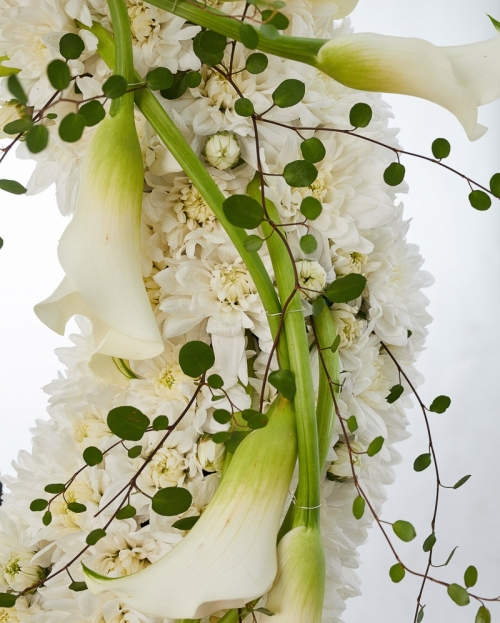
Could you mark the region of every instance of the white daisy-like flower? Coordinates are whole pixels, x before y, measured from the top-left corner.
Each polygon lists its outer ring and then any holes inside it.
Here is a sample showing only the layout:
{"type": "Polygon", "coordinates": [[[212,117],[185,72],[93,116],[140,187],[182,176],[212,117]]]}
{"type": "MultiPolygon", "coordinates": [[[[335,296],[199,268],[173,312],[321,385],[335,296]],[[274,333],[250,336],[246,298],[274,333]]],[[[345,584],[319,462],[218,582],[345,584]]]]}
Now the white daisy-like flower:
{"type": "Polygon", "coordinates": [[[236,165],[240,159],[241,155],[241,151],[238,140],[235,134],[225,131],[221,131],[209,137],[204,146],[202,152],[208,164],[220,170],[230,169],[236,165]]]}
{"type": "Polygon", "coordinates": [[[356,441],[350,441],[351,454],[349,450],[347,443],[340,441],[334,447],[334,451],[336,455],[336,459],[331,464],[327,471],[329,478],[342,482],[353,477],[352,468],[357,476],[359,476],[363,467],[363,462],[360,453],[365,452],[366,448],[356,441]]]}
{"type": "Polygon", "coordinates": [[[335,324],[337,336],[340,336],[340,340],[339,349],[346,349],[356,342],[361,335],[363,330],[363,321],[356,318],[358,311],[358,307],[353,307],[347,304],[336,304],[331,307],[332,315],[335,324]]]}
{"type": "Polygon", "coordinates": [[[19,546],[14,545],[11,551],[7,553],[0,553],[0,583],[15,591],[22,591],[43,579],[47,573],[39,566],[31,563],[35,553],[19,546]]]}
{"type": "Polygon", "coordinates": [[[301,298],[311,301],[317,298],[324,289],[326,285],[327,277],[327,273],[318,261],[314,260],[300,260],[296,262],[299,285],[305,289],[300,291],[301,298]]]}

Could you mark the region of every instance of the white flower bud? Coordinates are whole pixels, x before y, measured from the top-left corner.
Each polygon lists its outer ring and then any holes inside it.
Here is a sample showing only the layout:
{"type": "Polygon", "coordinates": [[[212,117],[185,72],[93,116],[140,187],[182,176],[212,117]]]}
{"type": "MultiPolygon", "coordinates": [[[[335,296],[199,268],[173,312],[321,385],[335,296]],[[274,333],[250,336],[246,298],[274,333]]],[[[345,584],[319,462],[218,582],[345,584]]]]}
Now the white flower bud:
{"type": "MultiPolygon", "coordinates": [[[[333,447],[337,455],[337,459],[333,461],[327,472],[327,477],[330,479],[342,482],[353,476],[350,455],[347,444],[343,442],[339,442],[333,447]]],[[[357,477],[360,473],[363,466],[359,452],[360,453],[366,450],[361,444],[355,441],[351,441],[350,445],[352,452],[352,463],[357,477]]]]}
{"type": "Polygon", "coordinates": [[[300,260],[296,262],[297,272],[300,286],[306,288],[306,290],[300,292],[301,298],[311,301],[317,298],[319,294],[313,290],[321,291],[325,288],[326,282],[326,272],[319,262],[315,260],[300,260]]]}
{"type": "Polygon", "coordinates": [[[237,137],[234,134],[227,131],[221,131],[209,137],[204,147],[202,152],[207,162],[212,166],[220,170],[225,170],[231,168],[236,165],[240,158],[241,152],[237,137]]]}
{"type": "Polygon", "coordinates": [[[198,442],[197,457],[202,469],[209,472],[218,472],[223,469],[225,454],[225,448],[224,444],[217,444],[213,442],[210,435],[203,435],[198,442]]]}

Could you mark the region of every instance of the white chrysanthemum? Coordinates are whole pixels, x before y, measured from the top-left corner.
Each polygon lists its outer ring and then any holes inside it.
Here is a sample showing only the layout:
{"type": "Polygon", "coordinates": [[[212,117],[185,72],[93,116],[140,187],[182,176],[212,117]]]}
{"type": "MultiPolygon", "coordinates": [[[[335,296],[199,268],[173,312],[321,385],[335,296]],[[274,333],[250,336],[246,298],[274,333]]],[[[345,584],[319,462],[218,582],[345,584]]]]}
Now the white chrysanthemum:
{"type": "Polygon", "coordinates": [[[217,444],[213,442],[210,435],[203,435],[198,442],[197,451],[197,458],[203,470],[210,472],[219,472],[223,470],[225,455],[226,453],[224,444],[217,444]]]}
{"type": "Polygon", "coordinates": [[[211,136],[207,139],[202,152],[208,164],[220,170],[230,169],[236,165],[240,159],[241,155],[241,151],[238,140],[235,134],[226,131],[222,131],[211,136]]]}
{"type": "Polygon", "coordinates": [[[296,262],[296,266],[299,284],[304,290],[300,291],[301,298],[312,301],[317,298],[324,289],[326,285],[327,276],[326,272],[319,262],[315,260],[300,260],[296,262]]]}
{"type": "Polygon", "coordinates": [[[350,441],[351,454],[346,443],[340,441],[333,447],[337,458],[333,461],[328,469],[328,477],[334,480],[343,481],[353,477],[352,468],[357,476],[359,476],[363,465],[361,454],[367,450],[362,445],[355,441],[350,441]]]}
{"type": "Polygon", "coordinates": [[[36,583],[45,577],[45,572],[40,566],[31,564],[35,552],[19,547],[14,546],[12,550],[5,554],[0,554],[0,587],[2,584],[15,591],[22,591],[36,583]]]}
{"type": "Polygon", "coordinates": [[[363,321],[357,319],[356,316],[358,309],[347,304],[335,304],[332,308],[332,314],[336,329],[337,336],[340,336],[340,340],[339,349],[346,349],[358,340],[362,333],[363,327],[363,321]]]}

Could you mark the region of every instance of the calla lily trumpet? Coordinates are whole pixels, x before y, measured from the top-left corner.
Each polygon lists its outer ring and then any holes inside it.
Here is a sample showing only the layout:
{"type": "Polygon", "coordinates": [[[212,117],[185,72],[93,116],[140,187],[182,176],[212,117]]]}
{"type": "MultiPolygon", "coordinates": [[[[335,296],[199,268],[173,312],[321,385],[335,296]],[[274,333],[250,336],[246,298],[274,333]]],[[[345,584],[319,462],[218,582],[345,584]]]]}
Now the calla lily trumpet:
{"type": "Polygon", "coordinates": [[[45,324],[58,333],[63,334],[66,323],[75,314],[83,314],[93,322],[93,334],[100,354],[127,359],[142,359],[155,357],[163,351],[164,345],[142,280],[140,254],[140,218],[142,201],[143,175],[142,155],[135,127],[132,107],[122,107],[116,114],[103,120],[98,127],[86,154],[82,172],[76,210],[59,243],[58,256],[66,276],[54,293],[35,307],[35,313],[45,324]]]}
{"type": "Polygon", "coordinates": [[[340,83],[359,90],[405,94],[429,100],[447,109],[455,115],[464,128],[470,140],[477,140],[487,129],[477,123],[477,108],[500,97],[500,36],[479,43],[450,47],[438,47],[422,39],[387,36],[369,33],[361,33],[341,36],[328,42],[320,48],[317,57],[317,67],[340,83]]]}
{"type": "Polygon", "coordinates": [[[277,558],[276,543],[279,524],[296,460],[296,438],[294,413],[289,400],[279,397],[271,407],[269,424],[264,428],[253,432],[240,444],[224,475],[220,486],[206,510],[189,534],[163,558],[138,573],[121,578],[106,578],[84,567],[88,588],[95,594],[111,590],[127,605],[151,616],[178,619],[198,619],[223,609],[238,608],[259,597],[270,589],[277,572],[277,558]]]}
{"type": "MultiPolygon", "coordinates": [[[[267,598],[266,608],[274,614],[273,623],[321,623],[323,606],[325,581],[325,561],[320,531],[317,529],[300,526],[293,529],[284,536],[278,545],[278,573],[274,584],[267,598]]],[[[265,615],[259,614],[258,623],[268,623],[265,615]]]]}

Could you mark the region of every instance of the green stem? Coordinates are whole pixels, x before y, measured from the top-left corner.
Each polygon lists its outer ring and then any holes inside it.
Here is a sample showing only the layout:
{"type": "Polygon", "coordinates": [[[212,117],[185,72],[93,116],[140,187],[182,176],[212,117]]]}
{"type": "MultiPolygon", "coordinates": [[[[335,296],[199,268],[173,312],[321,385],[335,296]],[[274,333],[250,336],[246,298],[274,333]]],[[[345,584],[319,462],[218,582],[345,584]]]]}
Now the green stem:
{"type": "MultiPolygon", "coordinates": [[[[320,484],[320,473],[318,455],[318,435],[315,410],[314,393],[306,328],[300,295],[298,291],[290,298],[295,288],[295,271],[291,258],[284,242],[277,232],[273,232],[270,224],[265,221],[262,225],[274,271],[282,306],[290,299],[286,310],[284,323],[290,360],[290,368],[295,377],[296,389],[294,404],[296,415],[299,462],[299,482],[296,498],[296,506],[294,514],[294,527],[300,525],[312,528],[319,526],[320,484]]],[[[261,201],[260,181],[256,178],[248,187],[248,192],[254,199],[261,201]]],[[[281,222],[275,205],[266,199],[266,208],[270,219],[277,224],[281,222]]]]}
{"type": "MultiPolygon", "coordinates": [[[[157,134],[179,163],[194,185],[202,195],[222,225],[244,261],[257,289],[267,314],[273,338],[277,336],[281,306],[271,280],[258,253],[245,251],[244,242],[247,237],[245,230],[233,226],[227,221],[222,208],[224,196],[199,159],[154,95],[146,88],[134,92],[135,102],[157,134]]],[[[108,66],[112,68],[115,66],[115,46],[113,38],[107,30],[95,22],[91,28],[87,28],[99,39],[98,49],[99,53],[108,66]]],[[[280,364],[288,369],[288,356],[284,340],[280,340],[279,349],[280,364]]],[[[142,78],[134,72],[133,81],[140,82],[142,78]]],[[[122,0],[111,0],[117,2],[122,0]]],[[[85,27],[80,23],[80,27],[85,27]]]]}
{"type": "MultiPolygon", "coordinates": [[[[148,3],[181,17],[190,22],[197,24],[226,36],[228,38],[241,42],[240,28],[242,24],[239,20],[228,16],[224,13],[206,5],[192,0],[148,0],[148,3]]],[[[280,35],[275,39],[268,39],[259,34],[257,49],[270,54],[316,66],[317,52],[328,40],[293,37],[280,35]]],[[[259,28],[255,29],[259,32],[259,28]]]]}
{"type": "MultiPolygon", "coordinates": [[[[133,83],[135,74],[133,62],[133,51],[129,17],[125,0],[108,0],[108,4],[116,42],[115,63],[115,73],[124,77],[128,83],[133,83]]],[[[111,107],[110,114],[113,116],[123,109],[133,113],[134,98],[132,93],[126,93],[125,95],[113,101],[111,107]]]]}

